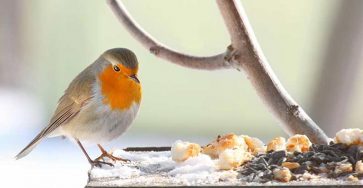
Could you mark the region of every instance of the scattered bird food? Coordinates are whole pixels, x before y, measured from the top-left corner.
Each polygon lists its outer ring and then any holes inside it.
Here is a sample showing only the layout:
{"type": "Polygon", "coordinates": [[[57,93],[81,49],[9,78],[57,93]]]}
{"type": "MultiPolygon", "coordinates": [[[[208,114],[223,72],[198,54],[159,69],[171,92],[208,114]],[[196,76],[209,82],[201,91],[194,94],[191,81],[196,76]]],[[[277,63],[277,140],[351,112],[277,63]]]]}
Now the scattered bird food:
{"type": "Polygon", "coordinates": [[[112,154],[132,161],[124,163],[118,163],[113,167],[106,166],[100,167],[93,167],[90,172],[90,181],[89,185],[94,186],[99,184],[105,186],[105,182],[112,186],[127,185],[186,185],[244,185],[266,183],[275,183],[292,184],[302,182],[309,183],[314,182],[318,183],[335,181],[342,183],[363,184],[363,131],[359,129],[343,129],[337,133],[335,138],[327,145],[320,145],[312,144],[306,135],[294,135],[287,139],[279,137],[273,139],[265,145],[262,141],[257,138],[244,135],[229,134],[218,136],[216,140],[205,146],[201,146],[195,143],[185,142],[178,140],[172,146],[170,151],[156,152],[134,152],[117,150],[112,154]]]}

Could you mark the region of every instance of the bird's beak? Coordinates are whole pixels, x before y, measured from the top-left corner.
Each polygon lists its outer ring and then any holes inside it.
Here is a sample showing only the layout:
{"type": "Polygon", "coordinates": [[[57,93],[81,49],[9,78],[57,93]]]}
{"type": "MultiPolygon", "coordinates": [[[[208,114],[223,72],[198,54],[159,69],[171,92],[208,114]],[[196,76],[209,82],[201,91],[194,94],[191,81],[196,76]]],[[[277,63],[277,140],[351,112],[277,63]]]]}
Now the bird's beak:
{"type": "Polygon", "coordinates": [[[133,75],[128,76],[135,81],[135,82],[140,83],[140,82],[136,75],[135,74],[133,75]]]}

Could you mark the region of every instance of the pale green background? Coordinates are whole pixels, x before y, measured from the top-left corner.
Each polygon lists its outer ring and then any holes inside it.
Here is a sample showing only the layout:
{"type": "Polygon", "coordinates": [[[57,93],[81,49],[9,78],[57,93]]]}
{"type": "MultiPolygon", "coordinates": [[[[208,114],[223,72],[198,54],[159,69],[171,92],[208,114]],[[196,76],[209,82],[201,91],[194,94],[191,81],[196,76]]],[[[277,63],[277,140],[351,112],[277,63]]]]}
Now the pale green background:
{"type": "MultiPolygon", "coordinates": [[[[189,140],[204,144],[223,133],[231,132],[259,137],[266,141],[274,137],[284,135],[276,120],[268,111],[243,73],[234,70],[214,71],[204,71],[187,69],[154,57],[136,41],[131,36],[117,20],[103,0],[33,0],[23,2],[21,30],[24,53],[24,63],[17,68],[22,69],[25,79],[20,81],[24,87],[20,89],[25,95],[35,98],[40,110],[40,122],[16,125],[8,124],[0,125],[0,165],[4,170],[0,174],[6,180],[5,184],[42,187],[80,187],[86,184],[86,173],[89,167],[87,162],[77,146],[59,139],[50,139],[43,142],[27,157],[19,161],[13,161],[12,157],[30,141],[40,129],[44,127],[52,114],[58,99],[73,78],[105,50],[116,47],[126,47],[132,49],[138,56],[140,63],[139,77],[143,86],[143,100],[140,113],[134,124],[124,136],[105,148],[148,145],[169,145],[177,139],[189,140]]],[[[297,102],[308,112],[311,105],[311,98],[326,46],[339,1],[298,0],[293,1],[279,0],[268,1],[242,0],[243,4],[258,40],[273,69],[284,86],[297,102]]],[[[180,51],[198,55],[211,55],[224,51],[229,42],[229,37],[215,2],[211,0],[125,0],[125,5],[138,23],[160,41],[180,51]]],[[[355,93],[353,107],[346,127],[362,127],[363,123],[359,108],[363,103],[360,98],[363,94],[362,86],[355,93]]],[[[95,147],[87,147],[94,157],[99,154],[95,147]]],[[[25,114],[17,113],[15,117],[20,120],[25,114]]],[[[14,101],[14,109],[21,109],[21,105],[17,106],[14,101]]],[[[361,75],[356,84],[363,82],[361,75]]]]}
{"type": "MultiPolygon", "coordinates": [[[[234,132],[270,138],[282,134],[278,124],[259,99],[247,79],[243,74],[233,70],[208,72],[188,69],[171,64],[155,57],[134,40],[118,22],[104,1],[59,1],[29,1],[24,4],[24,32],[26,39],[27,61],[32,64],[30,73],[34,79],[28,85],[46,106],[48,118],[50,116],[58,98],[71,80],[85,67],[93,61],[106,49],[117,47],[126,47],[132,49],[138,56],[141,65],[139,76],[142,82],[144,94],[140,114],[130,132],[164,132],[170,134],[181,134],[214,135],[226,132],[234,132]]],[[[259,1],[242,1],[263,50],[276,74],[291,95],[304,107],[308,108],[315,75],[319,69],[318,61],[322,52],[336,5],[336,1],[259,1]]],[[[125,1],[125,5],[138,23],[160,41],[178,50],[199,55],[210,55],[224,51],[230,40],[218,9],[214,1],[170,1],[164,0],[142,1],[130,1],[125,1]]]]}

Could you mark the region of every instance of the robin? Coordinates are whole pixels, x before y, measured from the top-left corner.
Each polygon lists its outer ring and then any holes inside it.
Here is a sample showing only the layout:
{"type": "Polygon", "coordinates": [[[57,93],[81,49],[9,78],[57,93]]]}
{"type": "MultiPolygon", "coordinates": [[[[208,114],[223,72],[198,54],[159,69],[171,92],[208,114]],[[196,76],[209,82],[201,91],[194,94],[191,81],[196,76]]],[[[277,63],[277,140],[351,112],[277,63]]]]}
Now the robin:
{"type": "Polygon", "coordinates": [[[103,164],[114,166],[110,163],[102,161],[103,157],[107,157],[115,161],[127,161],[124,159],[116,157],[106,151],[100,144],[113,140],[124,133],[134,120],[138,112],[141,100],[141,87],[140,82],[137,77],[138,67],[138,62],[135,54],[130,50],[123,48],[115,48],[106,51],[93,63],[85,69],[73,80],[65,91],[63,96],[59,100],[56,110],[48,125],[16,156],[16,160],[26,156],[38,144],[46,137],[64,136],[75,140],[91,165],[99,166],[103,164]],[[93,160],[88,155],[81,142],[93,143],[97,145],[102,152],[101,156],[93,160]]]}

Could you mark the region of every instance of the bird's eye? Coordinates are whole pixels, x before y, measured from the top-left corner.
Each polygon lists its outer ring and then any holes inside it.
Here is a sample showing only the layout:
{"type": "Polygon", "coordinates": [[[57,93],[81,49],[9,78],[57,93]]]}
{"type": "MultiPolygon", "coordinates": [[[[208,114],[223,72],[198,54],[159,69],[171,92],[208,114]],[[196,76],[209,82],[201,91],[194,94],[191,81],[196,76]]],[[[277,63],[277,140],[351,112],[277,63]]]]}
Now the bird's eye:
{"type": "Polygon", "coordinates": [[[120,68],[118,66],[114,65],[113,67],[114,71],[119,72],[120,70],[120,68]]]}

